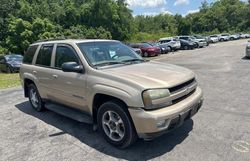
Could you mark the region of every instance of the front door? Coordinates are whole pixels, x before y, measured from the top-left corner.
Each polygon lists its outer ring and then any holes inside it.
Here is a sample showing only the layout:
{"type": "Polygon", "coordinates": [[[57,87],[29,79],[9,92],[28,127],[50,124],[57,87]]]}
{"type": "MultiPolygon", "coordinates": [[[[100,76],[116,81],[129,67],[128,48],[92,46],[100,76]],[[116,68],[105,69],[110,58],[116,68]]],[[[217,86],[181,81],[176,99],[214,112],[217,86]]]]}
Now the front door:
{"type": "Polygon", "coordinates": [[[54,58],[54,66],[53,64],[54,69],[52,71],[52,76],[54,79],[52,82],[53,92],[52,92],[50,97],[55,101],[81,110],[84,111],[88,112],[86,106],[87,105],[85,96],[86,96],[85,92],[86,84],[86,79],[87,75],[82,73],[67,72],[63,72],[61,68],[63,63],[70,62],[77,62],[80,66],[81,62],[77,54],[74,49],[70,45],[64,44],[57,44],[56,50],[54,58]]]}

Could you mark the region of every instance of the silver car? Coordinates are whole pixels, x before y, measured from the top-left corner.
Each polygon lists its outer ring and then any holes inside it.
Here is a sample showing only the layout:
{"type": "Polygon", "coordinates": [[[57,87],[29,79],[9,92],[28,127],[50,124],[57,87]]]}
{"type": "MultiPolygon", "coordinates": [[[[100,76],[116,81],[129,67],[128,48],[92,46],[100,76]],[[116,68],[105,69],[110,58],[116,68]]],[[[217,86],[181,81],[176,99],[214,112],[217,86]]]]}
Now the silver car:
{"type": "Polygon", "coordinates": [[[246,47],[246,57],[249,58],[250,58],[250,40],[249,40],[246,47]]]}

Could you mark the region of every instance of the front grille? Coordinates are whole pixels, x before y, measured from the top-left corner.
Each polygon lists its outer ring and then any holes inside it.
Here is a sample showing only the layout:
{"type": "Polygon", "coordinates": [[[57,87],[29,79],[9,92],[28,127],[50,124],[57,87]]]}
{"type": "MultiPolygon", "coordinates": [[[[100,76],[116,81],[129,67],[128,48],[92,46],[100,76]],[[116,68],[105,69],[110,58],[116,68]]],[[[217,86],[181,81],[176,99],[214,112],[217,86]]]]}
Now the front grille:
{"type": "Polygon", "coordinates": [[[195,81],[196,83],[195,78],[192,79],[186,82],[171,88],[169,88],[169,90],[171,94],[174,93],[178,92],[179,91],[185,87],[191,85],[189,84],[193,84],[195,81]]]}
{"type": "Polygon", "coordinates": [[[196,90],[195,88],[194,90],[193,90],[188,94],[173,100],[172,99],[172,104],[175,104],[185,99],[193,94],[196,90]]]}
{"type": "Polygon", "coordinates": [[[170,97],[171,97],[172,104],[175,104],[185,99],[191,95],[195,92],[197,86],[197,82],[196,82],[195,78],[192,79],[186,82],[176,86],[169,89],[170,93],[170,97]]]}

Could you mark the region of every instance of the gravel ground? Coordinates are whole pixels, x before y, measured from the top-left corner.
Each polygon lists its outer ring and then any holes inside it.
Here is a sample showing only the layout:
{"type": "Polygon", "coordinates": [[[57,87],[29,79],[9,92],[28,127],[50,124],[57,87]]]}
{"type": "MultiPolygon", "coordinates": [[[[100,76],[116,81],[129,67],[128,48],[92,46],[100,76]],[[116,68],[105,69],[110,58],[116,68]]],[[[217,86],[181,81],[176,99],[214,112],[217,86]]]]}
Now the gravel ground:
{"type": "Polygon", "coordinates": [[[191,69],[196,72],[200,85],[204,92],[205,101],[203,106],[199,113],[185,123],[179,128],[152,141],[147,141],[139,140],[130,148],[123,150],[117,149],[108,144],[97,132],[93,132],[91,126],[77,122],[49,111],[38,113],[33,111],[27,100],[23,96],[23,90],[19,87],[0,91],[0,160],[5,161],[15,161],[44,160],[49,161],[60,160],[70,160],[74,161],[83,160],[153,160],[186,161],[250,161],[250,72],[250,59],[244,59],[246,40],[239,40],[225,43],[213,44],[206,48],[187,51],[179,51],[175,53],[152,58],[156,61],[180,65],[191,69]]]}

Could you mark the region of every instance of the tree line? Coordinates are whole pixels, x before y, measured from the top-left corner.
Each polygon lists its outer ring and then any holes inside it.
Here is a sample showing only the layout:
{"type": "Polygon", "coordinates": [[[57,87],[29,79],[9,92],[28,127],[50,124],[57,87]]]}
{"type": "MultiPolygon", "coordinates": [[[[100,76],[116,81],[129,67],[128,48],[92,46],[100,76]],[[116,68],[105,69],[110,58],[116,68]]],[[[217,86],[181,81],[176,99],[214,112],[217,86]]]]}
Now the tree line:
{"type": "Polygon", "coordinates": [[[145,16],[141,15],[133,17],[132,12],[128,7],[126,0],[0,0],[0,54],[10,52],[23,54],[27,48],[29,44],[37,40],[55,38],[96,38],[115,39],[123,41],[135,41],[156,40],[160,37],[176,35],[197,34],[208,34],[226,32],[245,32],[250,31],[250,0],[246,3],[239,0],[220,0],[210,4],[205,1],[201,4],[200,11],[195,13],[184,16],[180,15],[161,14],[153,16],[145,16]]]}

